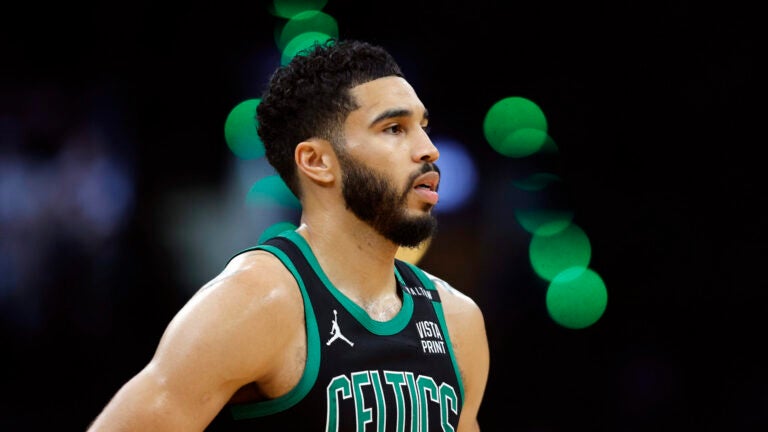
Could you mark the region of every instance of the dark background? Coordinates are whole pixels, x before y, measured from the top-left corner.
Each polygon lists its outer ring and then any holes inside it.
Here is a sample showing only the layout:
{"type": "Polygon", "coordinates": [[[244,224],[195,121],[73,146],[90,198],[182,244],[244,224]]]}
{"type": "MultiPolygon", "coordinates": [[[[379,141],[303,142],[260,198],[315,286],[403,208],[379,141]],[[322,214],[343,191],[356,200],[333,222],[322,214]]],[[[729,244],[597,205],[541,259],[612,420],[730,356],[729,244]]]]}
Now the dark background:
{"type": "MultiPolygon", "coordinates": [[[[393,53],[430,111],[433,131],[465,142],[481,173],[478,189],[463,209],[440,217],[440,231],[420,264],[473,297],[485,312],[491,348],[491,373],[479,420],[484,430],[555,431],[764,430],[768,424],[768,377],[765,360],[766,277],[763,271],[765,253],[762,118],[764,99],[758,96],[758,65],[766,50],[757,40],[757,11],[735,3],[704,5],[691,1],[645,2],[567,2],[422,1],[359,2],[330,0],[323,10],[337,19],[341,38],[359,38],[382,44],[393,53]],[[563,328],[549,319],[544,304],[545,284],[533,274],[527,256],[528,237],[511,213],[520,204],[508,186],[510,179],[545,165],[564,179],[566,202],[592,243],[591,266],[605,281],[609,297],[606,313],[593,326],[578,330],[563,328]],[[493,103],[507,96],[524,96],[541,106],[559,151],[556,160],[509,160],[494,153],[483,139],[482,118],[493,103]]],[[[1,123],[0,248],[0,332],[3,354],[0,430],[84,430],[116,390],[148,361],[167,322],[205,278],[182,274],[188,252],[160,235],[181,225],[158,215],[174,204],[168,196],[211,190],[215,201],[231,170],[233,156],[224,143],[223,122],[235,104],[258,95],[277,57],[273,33],[281,19],[269,13],[268,2],[218,2],[169,8],[135,2],[80,8],[67,4],[12,6],[2,15],[1,123]],[[131,183],[116,181],[94,193],[106,203],[128,190],[124,211],[91,217],[75,204],[86,198],[77,181],[86,168],[102,174],[124,172],[131,183]],[[27,189],[47,191],[49,205],[22,199],[27,189]],[[19,166],[27,166],[35,176],[14,176],[19,166]],[[105,156],[113,165],[90,164],[96,155],[105,156]],[[36,178],[36,184],[11,179],[36,178]]],[[[226,225],[214,217],[202,216],[206,231],[184,234],[213,245],[226,225]]],[[[235,250],[212,250],[207,264],[218,268],[235,250]]],[[[257,242],[244,220],[242,242],[257,242]]]]}

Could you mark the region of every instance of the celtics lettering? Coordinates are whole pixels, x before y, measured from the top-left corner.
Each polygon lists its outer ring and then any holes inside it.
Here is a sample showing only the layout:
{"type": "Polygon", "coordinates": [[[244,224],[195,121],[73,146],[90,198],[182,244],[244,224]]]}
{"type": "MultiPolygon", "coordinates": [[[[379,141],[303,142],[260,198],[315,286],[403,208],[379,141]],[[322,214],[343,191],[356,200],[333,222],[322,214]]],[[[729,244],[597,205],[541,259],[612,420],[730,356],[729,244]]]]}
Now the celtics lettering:
{"type": "Polygon", "coordinates": [[[337,432],[341,401],[352,398],[356,416],[356,430],[360,432],[365,431],[368,424],[374,424],[377,432],[393,430],[399,432],[421,432],[430,430],[430,422],[438,422],[444,432],[456,431],[449,421],[449,412],[458,413],[458,400],[455,388],[445,383],[437,384],[432,377],[423,375],[415,376],[413,372],[368,370],[335,376],[327,387],[327,411],[326,432],[337,432]],[[395,410],[396,425],[386,425],[388,410],[395,410]],[[430,406],[439,406],[439,416],[429,417],[430,406]],[[366,398],[363,393],[366,386],[370,386],[373,391],[373,397],[366,398]],[[394,399],[394,406],[387,406],[385,394],[392,396],[390,400],[394,399]]]}

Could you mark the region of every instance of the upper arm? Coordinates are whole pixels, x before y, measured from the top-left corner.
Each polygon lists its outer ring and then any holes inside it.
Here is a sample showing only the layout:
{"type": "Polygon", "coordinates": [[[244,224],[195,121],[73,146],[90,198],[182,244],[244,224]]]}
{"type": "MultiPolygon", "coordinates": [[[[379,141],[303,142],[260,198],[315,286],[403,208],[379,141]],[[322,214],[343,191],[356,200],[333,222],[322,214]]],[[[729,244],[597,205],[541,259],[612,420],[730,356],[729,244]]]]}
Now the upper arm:
{"type": "Polygon", "coordinates": [[[463,382],[465,399],[458,428],[459,432],[479,431],[477,416],[485,390],[489,371],[489,349],[483,314],[477,304],[469,297],[460,292],[441,279],[428,275],[435,283],[439,291],[453,348],[456,356],[463,382]]]}
{"type": "Polygon", "coordinates": [[[272,256],[265,257],[263,252],[251,263],[261,270],[254,272],[253,266],[237,268],[236,262],[219,276],[204,287],[177,313],[166,329],[150,362],[118,391],[92,425],[91,430],[122,430],[191,431],[204,429],[237,389],[248,382],[257,381],[270,371],[281,348],[280,342],[283,338],[273,336],[281,331],[282,318],[296,319],[295,297],[290,294],[297,290],[285,290],[284,272],[279,272],[272,256]]]}

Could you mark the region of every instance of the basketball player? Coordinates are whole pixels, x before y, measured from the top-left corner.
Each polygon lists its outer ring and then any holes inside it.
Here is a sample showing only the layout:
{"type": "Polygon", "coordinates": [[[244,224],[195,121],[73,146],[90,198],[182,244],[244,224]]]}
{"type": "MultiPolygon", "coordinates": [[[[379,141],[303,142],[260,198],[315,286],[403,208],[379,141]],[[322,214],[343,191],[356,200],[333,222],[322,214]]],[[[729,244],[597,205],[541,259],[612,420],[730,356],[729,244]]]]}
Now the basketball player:
{"type": "Polygon", "coordinates": [[[296,56],[289,64],[275,71],[257,109],[258,130],[270,162],[302,204],[300,225],[233,256],[220,274],[199,290],[169,323],[150,362],[118,391],[91,424],[89,431],[271,431],[275,430],[338,431],[479,431],[477,418],[489,371],[489,351],[482,313],[474,301],[435,276],[395,257],[399,247],[416,247],[433,235],[437,223],[431,211],[438,201],[438,150],[427,135],[428,112],[390,54],[382,48],[365,42],[330,40],[296,56]]]}

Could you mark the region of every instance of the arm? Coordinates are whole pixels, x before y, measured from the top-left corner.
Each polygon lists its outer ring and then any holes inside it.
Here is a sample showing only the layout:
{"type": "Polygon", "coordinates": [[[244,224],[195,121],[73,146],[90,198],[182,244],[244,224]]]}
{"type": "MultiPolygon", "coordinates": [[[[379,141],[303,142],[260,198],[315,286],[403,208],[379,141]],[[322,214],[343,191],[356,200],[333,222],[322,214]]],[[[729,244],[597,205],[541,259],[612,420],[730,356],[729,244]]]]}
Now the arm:
{"type": "Polygon", "coordinates": [[[284,337],[274,337],[304,322],[300,294],[285,270],[274,257],[264,252],[252,252],[233,260],[221,274],[205,286],[180,310],[167,327],[149,364],[120,388],[89,428],[89,432],[108,431],[203,431],[239,387],[248,383],[258,381],[279,368],[279,355],[284,349],[284,337]],[[243,329],[259,329],[263,331],[247,331],[243,329]]]}
{"type": "Polygon", "coordinates": [[[484,393],[489,372],[489,349],[483,316],[481,310],[473,300],[457,290],[444,281],[431,275],[427,274],[433,281],[438,289],[442,301],[448,329],[463,381],[465,393],[465,399],[458,425],[458,432],[478,432],[480,428],[477,417],[484,393]]]}

